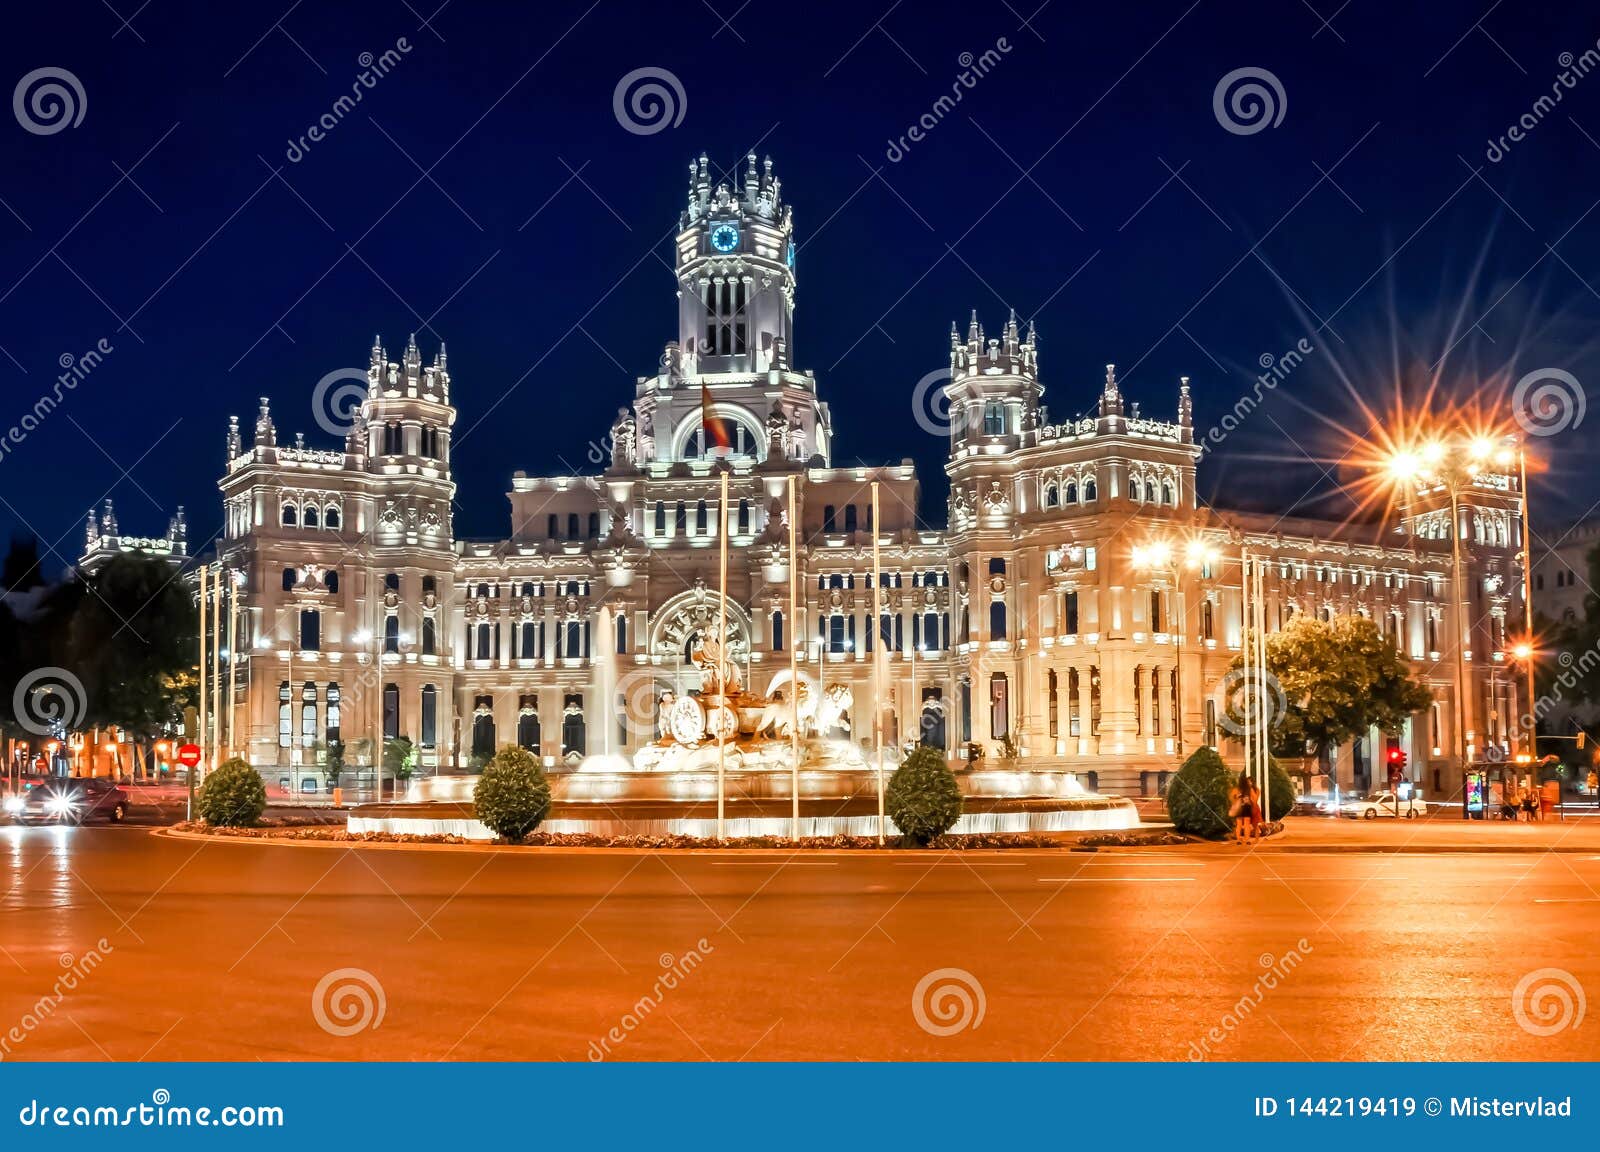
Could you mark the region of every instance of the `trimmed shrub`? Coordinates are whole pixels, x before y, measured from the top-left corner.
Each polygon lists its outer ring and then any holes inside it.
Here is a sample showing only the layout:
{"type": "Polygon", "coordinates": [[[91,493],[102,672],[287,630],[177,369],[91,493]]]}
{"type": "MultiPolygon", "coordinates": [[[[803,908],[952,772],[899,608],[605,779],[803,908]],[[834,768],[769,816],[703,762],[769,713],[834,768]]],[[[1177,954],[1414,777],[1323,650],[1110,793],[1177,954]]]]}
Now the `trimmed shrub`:
{"type": "Polygon", "coordinates": [[[952,828],[962,813],[962,798],[958,784],[941,751],[920,745],[911,752],[893,774],[886,786],[885,797],[886,811],[904,835],[918,846],[924,846],[952,828]]]}
{"type": "Polygon", "coordinates": [[[236,757],[225,761],[206,777],[197,795],[197,813],[208,825],[244,827],[255,825],[263,814],[267,801],[264,783],[259,773],[244,760],[236,757]]]}
{"type": "Polygon", "coordinates": [[[507,746],[489,760],[474,791],[474,811],[477,819],[504,840],[517,844],[539,826],[551,806],[551,791],[544,771],[538,759],[526,750],[507,746]]]}
{"type": "Polygon", "coordinates": [[[1190,755],[1169,783],[1166,798],[1169,817],[1179,832],[1213,839],[1224,837],[1232,831],[1232,821],[1228,814],[1230,790],[1237,780],[1238,774],[1226,766],[1215,749],[1203,745],[1190,755]]]}

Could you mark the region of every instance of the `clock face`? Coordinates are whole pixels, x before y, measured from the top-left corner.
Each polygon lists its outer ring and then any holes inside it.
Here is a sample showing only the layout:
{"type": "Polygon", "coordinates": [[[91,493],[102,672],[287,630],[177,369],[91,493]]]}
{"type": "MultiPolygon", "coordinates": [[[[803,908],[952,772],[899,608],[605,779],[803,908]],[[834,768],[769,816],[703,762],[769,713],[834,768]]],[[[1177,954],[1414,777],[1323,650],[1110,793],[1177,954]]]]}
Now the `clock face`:
{"type": "Polygon", "coordinates": [[[786,252],[786,263],[790,270],[793,270],[795,265],[795,245],[792,239],[788,241],[786,252]]]}
{"type": "Polygon", "coordinates": [[[714,228],[710,237],[711,244],[717,251],[725,253],[733,251],[739,243],[739,232],[736,226],[725,223],[714,228]]]}

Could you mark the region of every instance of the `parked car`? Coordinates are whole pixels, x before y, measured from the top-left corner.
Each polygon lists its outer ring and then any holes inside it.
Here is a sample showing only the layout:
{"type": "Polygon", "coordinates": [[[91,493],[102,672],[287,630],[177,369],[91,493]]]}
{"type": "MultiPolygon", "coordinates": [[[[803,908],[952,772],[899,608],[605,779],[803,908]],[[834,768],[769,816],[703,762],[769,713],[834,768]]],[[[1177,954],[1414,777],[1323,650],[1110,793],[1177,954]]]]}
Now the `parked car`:
{"type": "Polygon", "coordinates": [[[1394,791],[1385,790],[1366,797],[1355,798],[1341,804],[1339,814],[1346,818],[1375,819],[1379,817],[1394,817],[1415,818],[1427,815],[1427,803],[1419,797],[1400,798],[1394,791]]]}
{"type": "Polygon", "coordinates": [[[129,808],[129,794],[113,781],[97,778],[69,778],[44,781],[19,796],[7,797],[5,809],[12,819],[22,823],[46,823],[77,824],[96,819],[119,822],[125,819],[129,808]]]}

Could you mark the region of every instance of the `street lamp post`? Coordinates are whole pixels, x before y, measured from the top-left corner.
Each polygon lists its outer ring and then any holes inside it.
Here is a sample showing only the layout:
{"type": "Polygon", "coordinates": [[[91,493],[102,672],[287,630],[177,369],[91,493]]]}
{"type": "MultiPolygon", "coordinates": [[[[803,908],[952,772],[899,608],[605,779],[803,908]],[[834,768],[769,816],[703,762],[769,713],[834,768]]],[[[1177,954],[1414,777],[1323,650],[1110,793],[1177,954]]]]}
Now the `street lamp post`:
{"type": "MultiPolygon", "coordinates": [[[[1519,466],[1522,504],[1524,601],[1531,638],[1531,586],[1526,483],[1526,459],[1520,443],[1515,452],[1484,435],[1453,435],[1428,439],[1415,450],[1407,449],[1394,453],[1385,464],[1388,477],[1412,495],[1442,486],[1449,498],[1454,638],[1455,683],[1453,697],[1456,736],[1455,744],[1463,779],[1463,816],[1470,817],[1465,806],[1466,775],[1470,767],[1470,746],[1467,736],[1467,698],[1469,690],[1465,656],[1472,626],[1467,614],[1462,546],[1461,493],[1476,482],[1491,464],[1507,469],[1514,463],[1519,466]]],[[[1531,649],[1528,667],[1529,715],[1532,703],[1531,649]]]]}

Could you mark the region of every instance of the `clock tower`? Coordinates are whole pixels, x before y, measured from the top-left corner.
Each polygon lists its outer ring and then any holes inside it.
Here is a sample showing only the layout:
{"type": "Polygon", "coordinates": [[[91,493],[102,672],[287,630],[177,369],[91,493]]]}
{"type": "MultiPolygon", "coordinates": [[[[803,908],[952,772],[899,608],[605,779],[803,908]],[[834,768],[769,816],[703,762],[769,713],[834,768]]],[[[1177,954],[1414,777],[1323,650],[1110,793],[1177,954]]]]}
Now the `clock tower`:
{"type": "Polygon", "coordinates": [[[727,183],[712,184],[706,155],[689,166],[688,199],[676,241],[676,267],[680,302],[679,343],[686,373],[761,373],[790,367],[795,289],[793,223],[769,158],[760,165],[753,152],[748,155],[742,183],[730,188],[727,183]]]}

